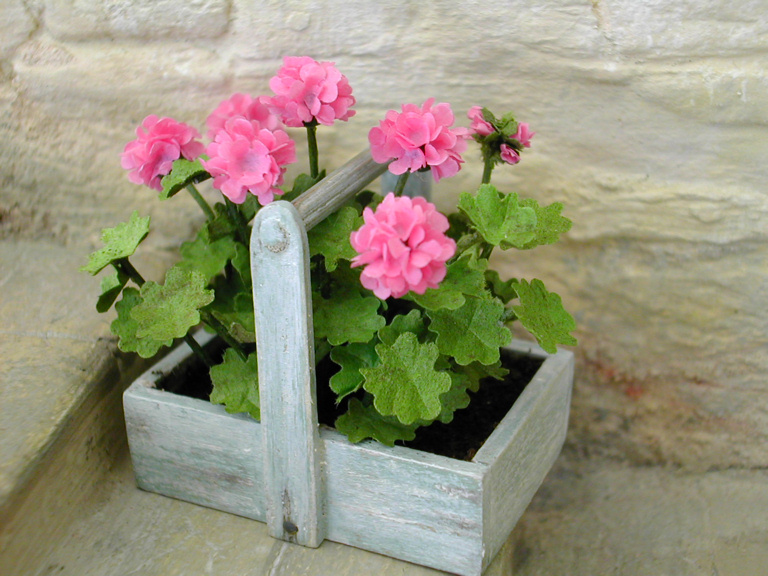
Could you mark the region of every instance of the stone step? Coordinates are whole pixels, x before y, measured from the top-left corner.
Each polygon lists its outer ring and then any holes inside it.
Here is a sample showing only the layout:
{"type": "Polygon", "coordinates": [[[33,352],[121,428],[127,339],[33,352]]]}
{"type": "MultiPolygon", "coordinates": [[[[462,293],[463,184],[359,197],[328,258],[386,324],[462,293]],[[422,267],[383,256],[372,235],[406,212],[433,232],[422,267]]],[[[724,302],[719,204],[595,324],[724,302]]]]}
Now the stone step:
{"type": "MultiPolygon", "coordinates": [[[[86,249],[31,242],[0,242],[0,508],[0,573],[4,576],[135,576],[211,574],[219,576],[329,576],[359,574],[418,576],[440,572],[326,541],[316,551],[270,539],[264,524],[141,491],[135,487],[126,444],[121,405],[122,388],[147,364],[118,353],[108,329],[110,315],[99,316],[92,310],[99,283],[77,271],[86,249]]],[[[768,558],[768,470],[728,470],[694,474],[661,467],[633,467],[621,462],[580,458],[567,447],[486,576],[560,574],[571,576],[669,574],[680,576],[752,576],[765,573],[768,558]]]]}

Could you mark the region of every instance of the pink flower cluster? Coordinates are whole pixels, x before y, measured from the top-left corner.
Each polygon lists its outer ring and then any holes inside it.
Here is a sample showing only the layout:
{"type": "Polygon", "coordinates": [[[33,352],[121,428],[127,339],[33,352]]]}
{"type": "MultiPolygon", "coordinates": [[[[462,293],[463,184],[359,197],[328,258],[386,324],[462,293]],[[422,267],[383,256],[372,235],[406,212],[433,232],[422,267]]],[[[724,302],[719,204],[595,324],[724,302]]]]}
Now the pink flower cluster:
{"type": "Polygon", "coordinates": [[[411,291],[422,294],[429,288],[436,288],[446,275],[446,261],[454,255],[456,248],[455,242],[443,233],[450,227],[447,218],[436,210],[435,206],[423,198],[397,197],[390,192],[375,211],[365,207],[363,214],[365,224],[350,235],[351,246],[360,254],[352,260],[352,267],[365,266],[361,274],[361,282],[364,287],[373,291],[376,296],[383,299],[393,296],[398,298],[411,291]]]}
{"type": "Polygon", "coordinates": [[[201,136],[196,129],[186,124],[178,122],[170,118],[160,118],[155,115],[148,115],[136,130],[137,138],[126,145],[121,156],[121,166],[128,171],[128,179],[137,184],[142,184],[157,190],[162,190],[161,177],[166,175],[171,171],[173,162],[182,157],[188,160],[194,160],[204,151],[204,145],[197,140],[201,136]]]}
{"type": "Polygon", "coordinates": [[[202,160],[202,165],[214,178],[213,186],[233,202],[239,204],[244,202],[248,192],[256,195],[263,206],[273,201],[274,196],[284,193],[278,186],[282,185],[285,165],[296,161],[295,145],[284,130],[270,130],[261,126],[257,120],[249,120],[242,116],[234,116],[226,121],[206,150],[210,160],[202,160]]]}
{"type": "Polygon", "coordinates": [[[467,116],[471,120],[470,129],[471,131],[482,136],[487,136],[495,132],[495,127],[484,119],[481,106],[474,106],[469,109],[467,116]]]}
{"type": "Polygon", "coordinates": [[[340,73],[333,62],[318,62],[309,57],[285,57],[283,65],[269,84],[275,95],[269,102],[273,110],[278,113],[287,127],[301,127],[314,120],[321,124],[329,126],[336,120],[346,121],[356,113],[349,108],[357,102],[352,95],[352,90],[346,77],[340,73]]]}
{"type": "MultiPolygon", "coordinates": [[[[499,132],[499,138],[508,141],[498,144],[501,160],[512,165],[517,164],[520,160],[519,150],[514,147],[516,146],[521,149],[521,147],[530,148],[531,144],[531,138],[536,134],[531,131],[527,123],[519,123],[517,129],[516,133],[507,138],[499,132]],[[511,142],[515,140],[518,144],[511,142]]],[[[472,106],[467,113],[467,117],[471,120],[470,129],[471,132],[485,138],[499,131],[494,126],[494,125],[484,119],[481,106],[472,106]]]]}
{"type": "Polygon", "coordinates": [[[400,113],[393,110],[388,111],[383,121],[369,131],[369,140],[372,156],[375,161],[381,163],[394,159],[388,169],[394,174],[402,174],[408,170],[414,172],[423,168],[431,168],[435,181],[455,175],[463,162],[461,154],[467,147],[468,130],[464,128],[452,128],[454,117],[449,104],[441,103],[433,106],[435,99],[429,99],[420,108],[413,104],[404,104],[400,113]]]}
{"type": "Polygon", "coordinates": [[[243,117],[249,120],[255,120],[264,128],[271,130],[276,130],[283,127],[278,117],[272,114],[268,106],[269,98],[264,95],[254,99],[249,94],[237,93],[226,100],[222,101],[216,109],[205,119],[208,129],[207,138],[213,140],[218,132],[223,129],[226,121],[233,117],[243,117]]]}

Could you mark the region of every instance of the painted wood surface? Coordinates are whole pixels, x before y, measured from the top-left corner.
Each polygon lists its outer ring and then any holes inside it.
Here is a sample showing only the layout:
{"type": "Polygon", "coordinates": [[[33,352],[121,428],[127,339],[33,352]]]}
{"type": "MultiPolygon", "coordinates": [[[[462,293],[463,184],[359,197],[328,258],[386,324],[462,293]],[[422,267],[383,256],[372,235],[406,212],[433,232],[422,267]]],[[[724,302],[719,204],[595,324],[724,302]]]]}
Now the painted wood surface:
{"type": "MultiPolygon", "coordinates": [[[[511,531],[561,449],[568,418],[573,368],[572,354],[562,351],[552,357],[526,342],[513,341],[512,348],[546,358],[531,383],[470,463],[400,447],[387,447],[371,441],[353,445],[334,430],[322,428],[320,434],[327,522],[327,539],[453,573],[476,576],[488,565],[511,531]]],[[[156,382],[169,368],[165,366],[150,370],[124,393],[130,448],[139,485],[144,489],[262,521],[266,521],[263,467],[263,425],[248,416],[227,414],[221,406],[155,389],[156,382]]]]}
{"type": "Polygon", "coordinates": [[[311,547],[318,547],[325,537],[325,512],[323,508],[323,475],[320,469],[320,447],[316,401],[311,291],[309,271],[309,251],[306,233],[301,217],[292,204],[280,200],[270,204],[259,211],[253,225],[251,240],[251,260],[257,345],[261,417],[263,426],[264,474],[268,530],[273,537],[311,547]]]}
{"type": "Polygon", "coordinates": [[[319,183],[293,201],[293,203],[301,217],[307,230],[312,228],[337,210],[372,181],[383,173],[387,168],[388,164],[378,164],[370,157],[370,152],[367,148],[341,167],[330,174],[319,183]]]}

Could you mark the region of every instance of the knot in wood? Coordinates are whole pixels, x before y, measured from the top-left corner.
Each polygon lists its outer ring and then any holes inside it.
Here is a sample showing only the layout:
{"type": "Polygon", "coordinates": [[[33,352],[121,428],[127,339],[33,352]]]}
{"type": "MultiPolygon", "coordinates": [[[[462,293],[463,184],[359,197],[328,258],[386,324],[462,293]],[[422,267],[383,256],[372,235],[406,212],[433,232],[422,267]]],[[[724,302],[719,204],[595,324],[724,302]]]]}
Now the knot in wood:
{"type": "Polygon", "coordinates": [[[280,220],[276,218],[272,218],[264,221],[261,226],[260,234],[262,243],[270,252],[277,253],[283,252],[288,247],[289,239],[289,235],[287,231],[280,220]]]}
{"type": "Polygon", "coordinates": [[[289,520],[284,520],[283,525],[283,529],[286,533],[290,535],[294,535],[297,534],[299,529],[298,526],[289,520]]]}

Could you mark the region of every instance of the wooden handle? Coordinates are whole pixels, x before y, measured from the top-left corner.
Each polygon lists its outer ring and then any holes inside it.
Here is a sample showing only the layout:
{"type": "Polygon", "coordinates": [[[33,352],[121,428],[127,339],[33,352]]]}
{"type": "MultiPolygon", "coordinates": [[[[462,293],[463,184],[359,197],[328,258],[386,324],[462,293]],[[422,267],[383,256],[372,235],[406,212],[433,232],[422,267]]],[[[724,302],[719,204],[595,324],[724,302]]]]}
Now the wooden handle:
{"type": "Polygon", "coordinates": [[[385,170],[387,165],[375,163],[366,149],[291,203],[279,201],[267,205],[256,214],[251,235],[251,258],[261,411],[263,431],[266,515],[269,534],[273,537],[310,547],[318,547],[325,538],[324,490],[316,402],[314,344],[309,266],[309,250],[306,231],[334,212],[385,170]]]}
{"type": "Polygon", "coordinates": [[[335,212],[351,198],[387,169],[388,163],[381,164],[377,163],[371,158],[370,151],[366,149],[294,200],[293,204],[300,215],[308,231],[331,214],[335,212]]]}
{"type": "Polygon", "coordinates": [[[263,431],[266,514],[269,534],[273,537],[310,547],[318,547],[325,538],[323,484],[316,403],[312,314],[307,235],[299,213],[290,203],[278,200],[261,209],[255,218],[251,238],[251,255],[261,412],[263,431]]]}

